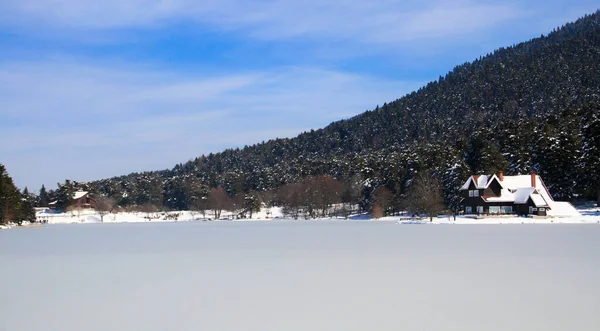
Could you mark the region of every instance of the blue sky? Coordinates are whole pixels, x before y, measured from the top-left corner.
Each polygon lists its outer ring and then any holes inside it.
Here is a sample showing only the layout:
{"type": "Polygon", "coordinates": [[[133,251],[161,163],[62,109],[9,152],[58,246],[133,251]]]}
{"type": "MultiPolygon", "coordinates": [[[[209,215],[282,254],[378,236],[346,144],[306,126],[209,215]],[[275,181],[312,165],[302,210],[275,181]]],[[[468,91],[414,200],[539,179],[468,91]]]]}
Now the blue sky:
{"type": "Polygon", "coordinates": [[[37,190],[43,184],[50,188],[67,178],[82,181],[98,179],[140,171],[165,169],[203,154],[251,144],[277,137],[292,137],[305,130],[322,127],[335,120],[350,117],[408,93],[446,73],[455,66],[491,52],[497,48],[527,40],[598,9],[597,1],[392,1],[306,0],[302,1],[182,0],[3,0],[0,4],[0,163],[4,163],[18,186],[37,190]]]}

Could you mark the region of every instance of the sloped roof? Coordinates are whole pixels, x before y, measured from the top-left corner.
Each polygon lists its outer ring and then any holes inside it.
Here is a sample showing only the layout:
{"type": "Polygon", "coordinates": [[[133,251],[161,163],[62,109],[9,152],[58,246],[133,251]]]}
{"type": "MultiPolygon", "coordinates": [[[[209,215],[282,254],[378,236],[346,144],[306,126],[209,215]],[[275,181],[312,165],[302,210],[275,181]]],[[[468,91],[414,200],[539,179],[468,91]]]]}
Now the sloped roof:
{"type": "Polygon", "coordinates": [[[530,196],[535,190],[533,187],[523,187],[525,188],[520,188],[515,191],[514,194],[515,198],[514,202],[520,204],[526,204],[530,196]]]}
{"type": "Polygon", "coordinates": [[[539,194],[531,194],[530,197],[536,207],[547,207],[548,205],[548,204],[543,197],[539,194]]]}
{"type": "Polygon", "coordinates": [[[552,201],[548,215],[556,217],[566,217],[581,216],[581,214],[568,202],[566,202],[552,201]]]}
{"type": "Polygon", "coordinates": [[[511,202],[515,201],[515,194],[514,194],[507,189],[502,189],[501,191],[501,195],[498,197],[488,197],[484,196],[483,199],[487,202],[511,202]]]}
{"type": "Polygon", "coordinates": [[[74,193],[73,198],[75,200],[77,200],[87,195],[89,193],[85,191],[78,191],[74,193]]]}
{"type": "MultiPolygon", "coordinates": [[[[531,175],[518,175],[514,176],[504,176],[502,183],[508,188],[512,189],[516,189],[528,187],[532,187],[531,182],[531,175]]],[[[535,175],[536,179],[536,184],[535,188],[544,188],[543,183],[539,175],[535,175]]]]}
{"type": "Polygon", "coordinates": [[[501,183],[496,175],[472,175],[467,181],[460,189],[461,190],[467,190],[472,182],[475,184],[476,188],[480,189],[484,189],[487,188],[492,181],[493,178],[496,178],[501,185],[502,187],[502,183],[501,183]]]}

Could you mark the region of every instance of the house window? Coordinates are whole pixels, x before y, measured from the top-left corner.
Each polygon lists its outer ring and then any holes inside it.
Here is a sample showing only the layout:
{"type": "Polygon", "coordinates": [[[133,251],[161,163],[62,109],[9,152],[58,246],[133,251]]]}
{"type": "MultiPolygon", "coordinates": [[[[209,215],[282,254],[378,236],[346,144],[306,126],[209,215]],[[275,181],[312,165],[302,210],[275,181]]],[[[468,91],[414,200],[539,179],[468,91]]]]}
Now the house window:
{"type": "Polygon", "coordinates": [[[490,206],[489,209],[489,213],[492,214],[499,214],[500,212],[500,207],[498,206],[490,206]]]}
{"type": "Polygon", "coordinates": [[[545,208],[539,208],[539,211],[545,211],[545,208]]]}
{"type": "Polygon", "coordinates": [[[479,191],[478,190],[474,190],[473,193],[474,197],[478,197],[479,195],[479,191]]]}
{"type": "Polygon", "coordinates": [[[529,214],[533,214],[534,209],[533,211],[534,208],[531,206],[529,206],[529,214]]]}
{"type": "Polygon", "coordinates": [[[469,190],[469,197],[473,197],[474,196],[473,193],[474,195],[473,190],[469,190]]]}
{"type": "Polygon", "coordinates": [[[483,206],[477,206],[477,212],[478,214],[482,214],[484,211],[483,206]]]}
{"type": "Polygon", "coordinates": [[[466,206],[465,209],[465,213],[467,214],[471,214],[472,212],[472,207],[470,206],[466,206]]]}
{"type": "Polygon", "coordinates": [[[512,214],[513,212],[513,206],[503,206],[502,208],[502,212],[505,214],[512,214]]]}

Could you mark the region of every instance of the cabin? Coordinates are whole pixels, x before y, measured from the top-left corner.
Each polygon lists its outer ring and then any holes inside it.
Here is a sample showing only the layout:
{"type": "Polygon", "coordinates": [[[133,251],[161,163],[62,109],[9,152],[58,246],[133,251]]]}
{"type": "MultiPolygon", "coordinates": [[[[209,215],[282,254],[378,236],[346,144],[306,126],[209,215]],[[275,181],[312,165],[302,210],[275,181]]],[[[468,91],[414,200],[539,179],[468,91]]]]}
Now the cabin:
{"type": "Polygon", "coordinates": [[[461,188],[463,210],[465,214],[492,215],[510,214],[544,216],[575,216],[580,215],[570,203],[554,201],[541,177],[534,172],[529,175],[506,176],[501,172],[497,175],[472,175],[461,188]]]}
{"type": "Polygon", "coordinates": [[[79,209],[83,209],[94,208],[95,204],[96,204],[96,200],[90,197],[89,196],[89,192],[83,191],[78,191],[74,193],[73,199],[73,203],[75,207],[79,209]]]}
{"type": "MultiPolygon", "coordinates": [[[[89,196],[89,192],[83,191],[78,191],[73,194],[72,200],[73,198],[73,205],[72,203],[73,208],[80,209],[87,209],[94,208],[96,204],[96,200],[89,196]]],[[[49,208],[52,210],[56,209],[56,203],[58,202],[54,201],[49,203],[49,208]]]]}

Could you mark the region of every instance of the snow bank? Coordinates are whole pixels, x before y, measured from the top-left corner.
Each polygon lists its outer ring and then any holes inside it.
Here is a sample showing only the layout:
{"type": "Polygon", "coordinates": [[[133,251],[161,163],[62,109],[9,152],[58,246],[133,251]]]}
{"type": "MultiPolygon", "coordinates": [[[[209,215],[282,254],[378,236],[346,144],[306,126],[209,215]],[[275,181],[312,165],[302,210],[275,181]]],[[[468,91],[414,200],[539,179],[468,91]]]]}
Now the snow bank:
{"type": "Polygon", "coordinates": [[[551,201],[550,206],[551,209],[548,212],[549,216],[558,217],[577,217],[582,216],[573,205],[568,202],[551,201]]]}

